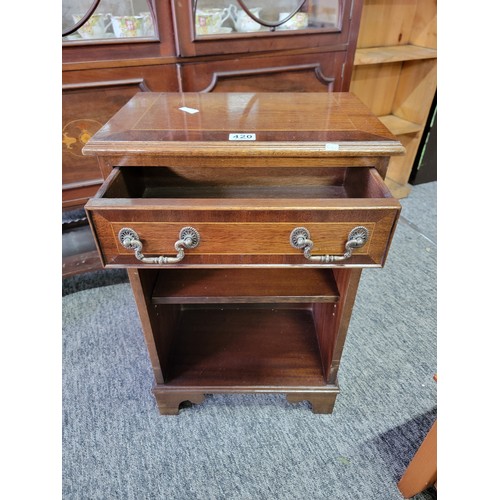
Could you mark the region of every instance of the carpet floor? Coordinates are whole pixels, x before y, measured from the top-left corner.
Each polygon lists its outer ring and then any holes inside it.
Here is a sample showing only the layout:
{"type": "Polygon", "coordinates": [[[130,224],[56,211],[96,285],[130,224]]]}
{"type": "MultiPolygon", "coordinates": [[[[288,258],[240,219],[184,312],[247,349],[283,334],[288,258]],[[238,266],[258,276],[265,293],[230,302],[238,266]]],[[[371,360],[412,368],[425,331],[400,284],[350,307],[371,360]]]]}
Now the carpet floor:
{"type": "MultiPolygon", "coordinates": [[[[212,500],[383,500],[402,499],[396,484],[437,415],[437,388],[432,376],[436,373],[436,182],[414,186],[409,198],[401,200],[403,210],[384,269],[364,269],[339,372],[340,392],[332,415],[314,415],[307,402],[290,405],[282,395],[209,395],[203,404],[183,409],[177,417],[159,416],[151,391],[153,377],[132,292],[124,272],[100,272],[63,282],[63,499],[212,500]]],[[[429,490],[414,497],[420,500],[434,498],[429,490]]]]}

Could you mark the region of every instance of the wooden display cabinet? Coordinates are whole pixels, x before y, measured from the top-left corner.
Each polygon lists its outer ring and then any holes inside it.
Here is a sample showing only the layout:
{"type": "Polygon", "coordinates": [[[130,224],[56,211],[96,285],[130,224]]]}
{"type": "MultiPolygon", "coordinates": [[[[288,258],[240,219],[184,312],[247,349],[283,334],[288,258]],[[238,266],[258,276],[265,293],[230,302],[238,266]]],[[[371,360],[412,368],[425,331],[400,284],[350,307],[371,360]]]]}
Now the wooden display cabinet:
{"type": "Polygon", "coordinates": [[[202,403],[205,393],[285,393],[290,402],[309,400],[315,413],[331,413],[339,390],[337,378],[341,357],[362,268],[384,266],[401,207],[383,183],[390,155],[404,153],[401,144],[359,100],[349,93],[300,94],[282,93],[138,93],[86,145],[83,153],[96,156],[106,182],[85,206],[104,267],[127,268],[155,377],[153,392],[161,414],[177,414],[182,402],[202,403]]]}
{"type": "Polygon", "coordinates": [[[389,165],[386,181],[393,194],[399,198],[407,196],[412,188],[408,183],[437,89],[437,5],[436,0],[364,0],[350,91],[358,96],[402,143],[407,151],[405,156],[392,158],[389,165]]]}
{"type": "Polygon", "coordinates": [[[63,31],[68,34],[63,38],[62,56],[63,106],[62,155],[63,207],[72,209],[83,206],[89,197],[93,196],[103,181],[94,158],[85,157],[80,153],[87,140],[137,92],[181,91],[186,92],[320,92],[345,91],[349,88],[362,4],[360,0],[299,0],[279,0],[272,9],[261,0],[245,0],[250,8],[264,7],[263,18],[277,24],[280,10],[298,10],[310,16],[310,26],[300,29],[277,29],[273,31],[263,25],[259,32],[232,31],[200,35],[195,30],[196,14],[209,7],[222,9],[232,5],[241,9],[239,0],[195,0],[164,2],[149,0],[133,0],[125,3],[118,0],[103,0],[85,3],[80,0],[63,0],[63,31]],[[129,36],[117,36],[110,22],[126,15],[137,18],[148,16],[148,31],[131,32],[129,36]],[[107,29],[89,36],[88,30],[97,17],[107,29]],[[89,20],[79,27],[75,21],[82,13],[89,20]]]}

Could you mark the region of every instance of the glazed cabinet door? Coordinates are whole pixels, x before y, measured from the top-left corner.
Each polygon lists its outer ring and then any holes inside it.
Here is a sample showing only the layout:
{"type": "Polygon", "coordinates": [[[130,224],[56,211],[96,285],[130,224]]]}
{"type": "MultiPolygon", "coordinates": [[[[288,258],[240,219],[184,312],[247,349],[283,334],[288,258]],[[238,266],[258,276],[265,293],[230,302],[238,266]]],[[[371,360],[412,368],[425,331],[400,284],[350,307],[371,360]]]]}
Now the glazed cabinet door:
{"type": "Polygon", "coordinates": [[[272,2],[260,0],[172,0],[172,5],[175,16],[175,28],[178,56],[190,56],[214,54],[228,54],[277,50],[285,50],[325,46],[346,46],[351,36],[357,36],[357,22],[351,23],[353,19],[359,19],[361,4],[360,0],[279,0],[272,2]]]}
{"type": "Polygon", "coordinates": [[[166,1],[157,2],[153,0],[129,0],[125,2],[121,0],[62,0],[62,44],[63,48],[62,59],[64,64],[77,63],[87,63],[95,61],[127,60],[151,57],[173,56],[175,52],[173,29],[170,7],[166,1]]]}

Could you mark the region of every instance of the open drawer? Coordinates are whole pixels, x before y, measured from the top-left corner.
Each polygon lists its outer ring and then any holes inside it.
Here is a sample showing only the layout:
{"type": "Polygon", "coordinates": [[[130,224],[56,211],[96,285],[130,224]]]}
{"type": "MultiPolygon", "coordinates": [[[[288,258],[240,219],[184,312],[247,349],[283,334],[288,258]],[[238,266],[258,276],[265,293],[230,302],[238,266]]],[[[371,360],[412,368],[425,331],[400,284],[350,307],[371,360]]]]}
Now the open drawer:
{"type": "Polygon", "coordinates": [[[384,264],[400,210],[400,203],[392,197],[376,169],[369,167],[269,167],[263,172],[262,167],[193,168],[189,167],[115,167],[97,194],[85,205],[104,267],[193,267],[274,266],[349,266],[353,267],[380,266],[384,264]]]}

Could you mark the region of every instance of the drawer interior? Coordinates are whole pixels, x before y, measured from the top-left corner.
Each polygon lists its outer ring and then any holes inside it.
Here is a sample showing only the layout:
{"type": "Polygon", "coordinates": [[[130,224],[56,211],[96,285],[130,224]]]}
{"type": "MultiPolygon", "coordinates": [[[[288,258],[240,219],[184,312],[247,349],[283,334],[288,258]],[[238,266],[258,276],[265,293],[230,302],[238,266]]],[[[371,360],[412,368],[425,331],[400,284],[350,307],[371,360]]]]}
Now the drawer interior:
{"type": "Polygon", "coordinates": [[[159,199],[186,198],[202,199],[211,198],[225,199],[252,198],[290,199],[339,198],[388,198],[392,196],[375,168],[369,167],[310,167],[304,168],[284,167],[268,168],[263,172],[262,168],[234,167],[196,169],[185,167],[117,167],[102,197],[107,198],[159,199]]]}

